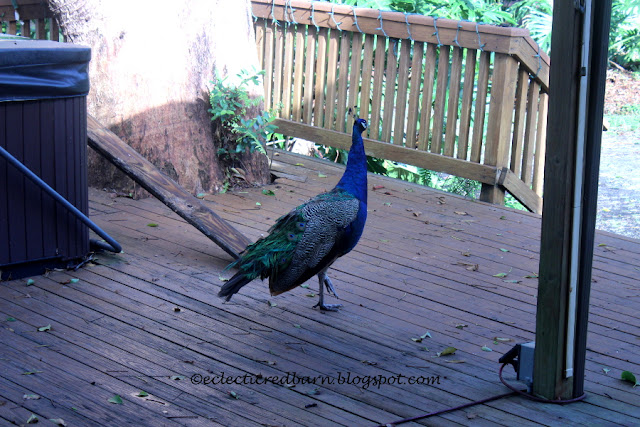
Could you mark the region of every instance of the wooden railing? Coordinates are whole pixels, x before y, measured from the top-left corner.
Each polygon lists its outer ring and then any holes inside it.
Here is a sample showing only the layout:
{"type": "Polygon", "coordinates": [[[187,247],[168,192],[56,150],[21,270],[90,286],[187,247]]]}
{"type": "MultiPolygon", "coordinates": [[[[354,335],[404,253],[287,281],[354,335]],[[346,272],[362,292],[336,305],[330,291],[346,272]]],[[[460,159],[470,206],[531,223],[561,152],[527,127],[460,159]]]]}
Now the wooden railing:
{"type": "Polygon", "coordinates": [[[549,60],[524,29],[499,27],[416,15],[297,0],[252,0],[259,61],[265,71],[265,101],[268,108],[279,108],[279,117],[276,121],[280,132],[339,148],[349,148],[347,108],[355,106],[360,116],[369,120],[370,126],[365,143],[366,154],[482,182],[481,200],[502,204],[505,188],[531,211],[541,212],[548,95],[549,60]]]}
{"type": "MultiPolygon", "coordinates": [[[[532,211],[541,213],[548,96],[549,60],[524,29],[499,27],[332,4],[297,0],[252,0],[259,60],[265,70],[265,106],[280,108],[277,123],[281,132],[333,147],[348,149],[350,145],[347,112],[348,107],[356,107],[360,116],[369,120],[370,126],[365,142],[366,154],[482,182],[481,200],[502,204],[505,189],[532,211]]],[[[39,39],[61,40],[59,28],[45,2],[38,0],[0,0],[0,21],[5,22],[5,33],[31,35],[39,39]]]]}
{"type": "Polygon", "coordinates": [[[0,23],[4,23],[6,27],[3,33],[13,35],[17,34],[27,37],[33,37],[42,40],[47,39],[61,41],[62,36],[60,32],[59,27],[50,10],[47,2],[40,0],[0,0],[0,23]]]}

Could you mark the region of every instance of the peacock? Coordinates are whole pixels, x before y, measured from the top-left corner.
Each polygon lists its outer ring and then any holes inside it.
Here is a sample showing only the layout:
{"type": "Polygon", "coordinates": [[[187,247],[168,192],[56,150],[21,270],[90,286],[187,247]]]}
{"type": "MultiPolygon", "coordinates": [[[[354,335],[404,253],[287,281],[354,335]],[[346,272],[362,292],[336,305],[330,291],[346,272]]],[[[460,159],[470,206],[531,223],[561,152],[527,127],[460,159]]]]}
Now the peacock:
{"type": "Polygon", "coordinates": [[[237,260],[230,264],[227,268],[238,268],[237,273],[223,285],[217,295],[228,300],[245,285],[258,277],[262,279],[269,278],[270,293],[275,296],[299,286],[316,274],[319,280],[319,302],[313,307],[322,310],[337,311],[341,304],[324,304],[324,288],[337,298],[337,294],[327,271],[336,259],[350,252],[357,244],[363,232],[367,215],[367,164],[362,135],[367,128],[366,120],[355,117],[352,134],[352,144],[349,152],[346,169],[338,184],[330,191],[318,195],[279,218],[271,228],[268,235],[246,247],[237,260]]]}

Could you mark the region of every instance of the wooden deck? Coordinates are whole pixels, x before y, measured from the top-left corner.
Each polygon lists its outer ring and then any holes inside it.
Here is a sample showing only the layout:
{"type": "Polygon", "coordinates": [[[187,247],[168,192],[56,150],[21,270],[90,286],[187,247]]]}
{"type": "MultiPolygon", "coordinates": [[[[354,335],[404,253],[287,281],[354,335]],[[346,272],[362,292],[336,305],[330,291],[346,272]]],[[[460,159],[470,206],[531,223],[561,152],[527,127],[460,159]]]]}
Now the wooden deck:
{"type": "MultiPolygon", "coordinates": [[[[329,271],[344,306],[339,313],[322,313],[310,307],[316,303],[317,282],[271,299],[266,284],[257,281],[247,286],[227,304],[215,297],[231,257],[155,199],[136,201],[90,190],[91,217],[124,246],[124,254],[97,254],[95,262],[76,271],[52,272],[43,276],[0,283],[0,421],[24,424],[32,413],[43,419],[63,419],[67,425],[141,425],[310,426],[383,424],[508,392],[498,379],[498,358],[516,343],[534,340],[536,278],[540,227],[539,216],[468,200],[393,180],[370,176],[369,221],[361,243],[329,271]],[[410,376],[425,377],[430,384],[372,385],[366,390],[354,380],[368,376],[390,380],[399,376],[405,383],[410,376]],[[249,381],[288,380],[307,376],[317,378],[317,384],[242,384],[249,381]],[[449,345],[458,348],[454,355],[435,357],[449,345]],[[194,384],[209,375],[217,384],[194,384]],[[123,404],[108,402],[118,394],[123,404]]],[[[429,425],[640,425],[640,389],[618,379],[624,369],[640,377],[640,283],[640,241],[600,232],[596,240],[585,388],[588,395],[585,401],[568,405],[541,404],[521,397],[510,397],[420,421],[429,425]]],[[[214,210],[253,240],[266,231],[277,217],[318,192],[332,188],[342,171],[339,166],[283,153],[275,158],[275,169],[292,175],[268,187],[275,195],[264,194],[260,188],[206,197],[214,210]]],[[[512,367],[505,368],[505,378],[517,385],[512,367]]]]}

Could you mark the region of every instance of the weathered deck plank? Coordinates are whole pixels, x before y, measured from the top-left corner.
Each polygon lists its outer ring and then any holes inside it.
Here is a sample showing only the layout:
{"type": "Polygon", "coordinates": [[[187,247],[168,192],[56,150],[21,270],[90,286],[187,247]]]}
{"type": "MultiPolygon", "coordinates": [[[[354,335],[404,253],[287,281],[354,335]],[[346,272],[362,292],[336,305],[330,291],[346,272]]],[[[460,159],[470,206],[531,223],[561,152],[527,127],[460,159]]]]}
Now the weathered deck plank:
{"type": "MultiPolygon", "coordinates": [[[[51,272],[28,287],[25,280],[0,283],[0,381],[10,386],[0,388],[0,420],[23,424],[31,413],[43,418],[63,418],[69,425],[135,422],[158,425],[373,425],[450,407],[506,392],[497,377],[497,359],[515,343],[534,340],[536,279],[523,277],[537,272],[540,217],[468,200],[405,183],[371,176],[369,202],[369,221],[362,240],[352,253],[338,261],[330,271],[344,307],[340,312],[324,314],[310,308],[316,302],[317,282],[273,298],[260,280],[248,285],[228,304],[215,297],[230,256],[154,199],[134,201],[91,190],[91,218],[124,245],[123,255],[99,254],[95,263],[75,272],[51,272]],[[440,378],[440,385],[388,385],[368,389],[346,384],[299,384],[292,388],[275,385],[197,385],[190,382],[192,374],[212,375],[221,373],[242,377],[245,373],[284,377],[289,372],[311,376],[362,375],[411,375],[440,378]],[[449,345],[458,348],[454,356],[434,357],[449,345]],[[121,395],[125,404],[117,407],[106,400],[115,393],[121,395]],[[151,400],[133,396],[140,389],[150,393],[151,400]],[[24,400],[23,394],[40,393],[40,400],[24,400]],[[51,332],[36,332],[37,327],[52,324],[51,332]],[[432,334],[419,343],[412,340],[428,331],[432,334]],[[26,370],[42,370],[34,375],[21,375],[26,370]],[[506,278],[493,277],[498,272],[509,272],[506,278]],[[513,339],[506,343],[495,341],[496,337],[513,339]],[[475,272],[462,263],[479,265],[475,272]]],[[[595,255],[586,380],[586,401],[563,406],[536,403],[519,397],[511,397],[421,421],[430,425],[630,425],[640,423],[640,407],[636,389],[618,379],[622,369],[640,374],[640,323],[636,308],[640,288],[635,277],[640,265],[640,242],[605,233],[597,233],[595,255]]],[[[334,185],[342,171],[336,165],[282,154],[273,166],[291,175],[306,176],[306,183],[280,178],[271,188],[276,196],[269,196],[256,189],[205,197],[215,199],[219,215],[252,240],[265,233],[276,218],[304,200],[334,185]]],[[[504,377],[515,383],[512,368],[506,368],[504,377]]]]}

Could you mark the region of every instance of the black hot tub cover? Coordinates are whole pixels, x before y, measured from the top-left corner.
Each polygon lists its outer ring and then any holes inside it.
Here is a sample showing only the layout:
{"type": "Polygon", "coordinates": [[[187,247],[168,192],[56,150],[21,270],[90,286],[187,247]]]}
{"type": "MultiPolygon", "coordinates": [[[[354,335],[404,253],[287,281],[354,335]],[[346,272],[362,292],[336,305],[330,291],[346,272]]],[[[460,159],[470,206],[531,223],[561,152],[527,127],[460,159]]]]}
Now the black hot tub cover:
{"type": "Polygon", "coordinates": [[[17,101],[78,96],[87,95],[89,88],[88,66],[91,56],[90,48],[74,44],[43,40],[35,40],[19,37],[1,35],[0,40],[0,101],[17,101]]]}

